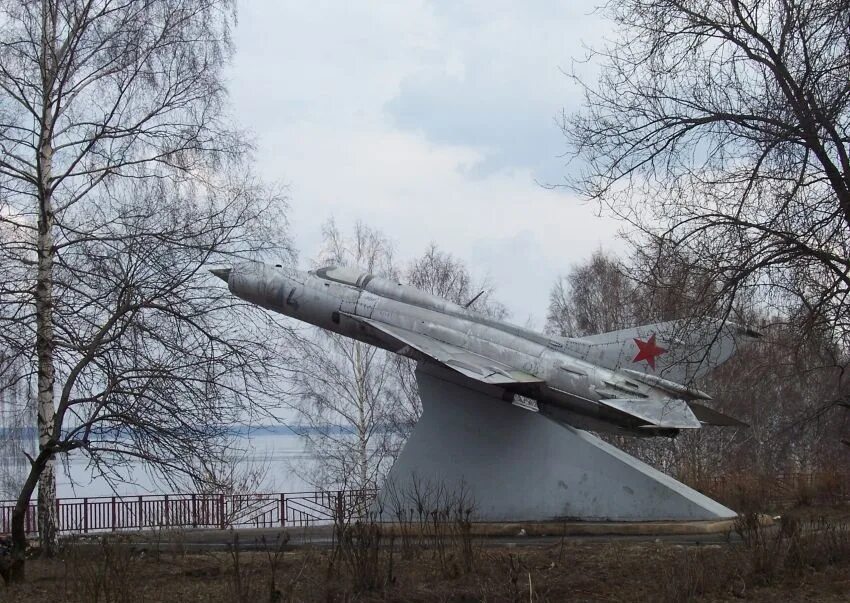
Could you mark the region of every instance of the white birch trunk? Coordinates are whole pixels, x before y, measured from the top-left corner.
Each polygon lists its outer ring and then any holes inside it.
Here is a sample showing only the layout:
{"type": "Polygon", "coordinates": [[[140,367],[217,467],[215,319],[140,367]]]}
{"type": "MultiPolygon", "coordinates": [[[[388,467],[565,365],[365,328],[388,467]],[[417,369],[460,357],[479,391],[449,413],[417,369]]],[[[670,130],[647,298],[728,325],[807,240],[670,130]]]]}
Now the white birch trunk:
{"type": "MultiPolygon", "coordinates": [[[[38,246],[38,268],[36,293],[38,381],[37,420],[40,451],[50,446],[53,434],[55,410],[54,401],[54,379],[53,292],[52,274],[53,268],[53,219],[50,195],[46,194],[42,200],[42,214],[39,221],[38,246]]],[[[56,550],[56,496],[55,457],[51,456],[47,461],[39,479],[38,492],[38,517],[40,541],[43,552],[51,556],[56,550]]],[[[48,142],[42,149],[42,161],[47,161],[47,166],[42,172],[48,174],[52,151],[48,142]]]]}
{"type": "MultiPolygon", "coordinates": [[[[36,317],[36,348],[38,368],[37,422],[40,452],[51,446],[53,437],[55,409],[54,400],[54,388],[55,374],[54,351],[53,310],[54,213],[52,191],[53,146],[52,142],[54,117],[52,105],[52,93],[54,72],[55,22],[49,3],[43,3],[42,57],[43,79],[42,121],[38,153],[39,179],[38,186],[39,208],[37,251],[37,269],[35,295],[36,317]]],[[[39,477],[38,490],[38,518],[39,536],[42,553],[51,556],[57,551],[55,457],[51,453],[39,477]]]]}

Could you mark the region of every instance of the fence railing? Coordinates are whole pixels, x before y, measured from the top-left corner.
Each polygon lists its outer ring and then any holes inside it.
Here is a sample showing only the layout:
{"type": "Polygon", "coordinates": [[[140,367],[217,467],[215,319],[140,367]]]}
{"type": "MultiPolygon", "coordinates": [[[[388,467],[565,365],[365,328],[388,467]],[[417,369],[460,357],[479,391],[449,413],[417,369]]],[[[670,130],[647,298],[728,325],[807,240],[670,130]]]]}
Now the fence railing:
{"type": "MultiPolygon", "coordinates": [[[[164,528],[184,528],[277,527],[306,526],[329,523],[340,514],[351,517],[363,515],[377,493],[373,490],[342,490],[283,493],[241,494],[180,494],[71,498],[58,499],[56,504],[57,528],[60,533],[81,533],[164,528]]],[[[0,534],[11,531],[12,513],[15,501],[0,501],[0,534]]],[[[27,534],[37,534],[37,510],[35,504],[30,504],[25,519],[27,534]]]]}
{"type": "MultiPolygon", "coordinates": [[[[376,495],[376,490],[340,490],[282,493],[238,494],[184,494],[67,498],[57,499],[57,528],[60,533],[82,533],[165,528],[298,527],[331,523],[338,516],[350,518],[363,516],[376,495]]],[[[751,499],[759,504],[780,507],[807,503],[832,504],[850,501],[850,475],[836,472],[794,473],[765,476],[735,474],[683,481],[734,508],[745,499],[751,499]]],[[[0,501],[0,533],[10,532],[14,501],[0,501]]],[[[31,504],[25,517],[25,526],[28,534],[37,534],[37,513],[35,504],[31,504]]]]}

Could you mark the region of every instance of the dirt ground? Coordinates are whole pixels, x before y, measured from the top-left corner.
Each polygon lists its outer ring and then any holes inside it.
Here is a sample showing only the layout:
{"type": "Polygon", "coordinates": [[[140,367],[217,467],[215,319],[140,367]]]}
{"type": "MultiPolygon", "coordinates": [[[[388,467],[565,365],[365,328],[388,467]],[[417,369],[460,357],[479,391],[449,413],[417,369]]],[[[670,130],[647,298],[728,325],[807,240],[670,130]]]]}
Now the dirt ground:
{"type": "Polygon", "coordinates": [[[81,546],[67,546],[59,559],[30,559],[25,584],[0,589],[0,602],[59,601],[102,602],[263,601],[645,601],[850,601],[850,533],[843,512],[828,517],[803,514],[769,530],[741,524],[741,533],[729,543],[699,545],[664,541],[562,541],[522,546],[484,546],[484,542],[450,531],[427,543],[385,538],[366,527],[337,548],[291,548],[281,541],[265,542],[261,551],[188,551],[179,538],[144,548],[118,536],[81,546]]]}

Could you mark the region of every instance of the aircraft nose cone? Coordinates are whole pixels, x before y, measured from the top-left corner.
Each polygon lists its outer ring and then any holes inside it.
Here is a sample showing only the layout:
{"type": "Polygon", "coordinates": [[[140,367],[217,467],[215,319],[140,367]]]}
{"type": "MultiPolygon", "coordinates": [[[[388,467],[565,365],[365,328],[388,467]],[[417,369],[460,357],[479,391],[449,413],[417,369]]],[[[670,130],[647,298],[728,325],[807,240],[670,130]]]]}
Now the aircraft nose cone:
{"type": "Polygon", "coordinates": [[[231,272],[231,268],[216,268],[209,271],[214,275],[222,280],[227,283],[229,282],[229,277],[231,272]]]}

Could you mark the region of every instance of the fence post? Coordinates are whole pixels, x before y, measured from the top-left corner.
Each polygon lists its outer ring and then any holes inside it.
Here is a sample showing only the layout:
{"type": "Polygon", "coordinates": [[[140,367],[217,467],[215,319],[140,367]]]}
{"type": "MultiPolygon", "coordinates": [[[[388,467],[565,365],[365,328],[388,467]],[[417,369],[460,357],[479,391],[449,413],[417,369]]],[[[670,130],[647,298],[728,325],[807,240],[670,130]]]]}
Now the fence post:
{"type": "Polygon", "coordinates": [[[112,531],[116,531],[116,515],[115,496],[112,496],[111,501],[111,527],[112,531]]]}
{"type": "Polygon", "coordinates": [[[219,499],[220,525],[220,529],[225,529],[226,525],[225,514],[225,495],[221,494],[219,499]]]}
{"type": "Polygon", "coordinates": [[[281,527],[285,527],[286,523],[286,510],[285,493],[280,493],[280,508],[279,512],[280,518],[280,523],[281,527]]]}
{"type": "Polygon", "coordinates": [[[193,527],[197,527],[198,523],[197,518],[197,504],[196,495],[194,492],[191,496],[191,502],[192,524],[193,527]]]}
{"type": "Polygon", "coordinates": [[[88,533],[88,498],[83,498],[83,529],[84,533],[88,533]]]}
{"type": "Polygon", "coordinates": [[[143,528],[143,499],[141,495],[138,498],[138,502],[137,521],[139,529],[143,528]]]}
{"type": "Polygon", "coordinates": [[[168,501],[169,503],[168,495],[164,495],[164,515],[165,525],[167,528],[170,524],[169,523],[169,506],[168,501]]]}

